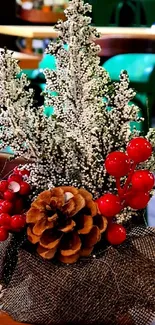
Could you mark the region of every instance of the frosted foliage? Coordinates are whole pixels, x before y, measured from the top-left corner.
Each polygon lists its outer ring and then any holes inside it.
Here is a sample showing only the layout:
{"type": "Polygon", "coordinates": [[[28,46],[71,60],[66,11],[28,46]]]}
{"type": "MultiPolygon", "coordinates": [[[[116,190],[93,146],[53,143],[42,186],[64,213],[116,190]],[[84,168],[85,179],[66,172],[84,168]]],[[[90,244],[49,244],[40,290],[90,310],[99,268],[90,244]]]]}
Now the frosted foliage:
{"type": "Polygon", "coordinates": [[[10,51],[2,50],[0,53],[0,125],[1,129],[0,136],[0,148],[2,149],[10,145],[17,156],[26,155],[26,151],[28,156],[33,149],[32,149],[30,144],[33,138],[29,130],[32,126],[35,114],[32,114],[32,119],[30,119],[30,110],[32,110],[32,100],[33,102],[32,90],[28,90],[29,84],[25,75],[22,73],[20,78],[17,77],[21,72],[19,67],[17,61],[12,58],[12,54],[10,51]]]}
{"type": "Polygon", "coordinates": [[[136,94],[129,87],[129,80],[126,72],[122,71],[119,83],[112,83],[107,72],[99,64],[99,48],[92,40],[99,36],[95,28],[90,26],[90,18],[84,15],[91,10],[91,6],[80,0],[71,0],[65,12],[68,19],[64,22],[59,21],[56,27],[60,36],[56,42],[49,45],[47,52],[56,57],[57,71],[45,70],[46,83],[45,98],[45,106],[54,106],[54,114],[48,118],[43,113],[43,108],[33,108],[33,96],[32,91],[28,89],[28,82],[24,74],[17,78],[20,71],[17,63],[8,52],[4,51],[0,53],[0,122],[2,131],[0,136],[1,148],[7,145],[11,146],[16,156],[22,156],[33,161],[28,167],[31,171],[30,180],[34,187],[34,195],[48,187],[68,184],[76,186],[83,186],[97,197],[107,190],[114,191],[114,179],[107,177],[104,167],[104,161],[108,153],[113,150],[124,150],[131,136],[129,125],[129,121],[137,121],[137,107],[128,104],[136,94]],[[57,96],[52,96],[54,91],[57,96]]]}
{"type": "Polygon", "coordinates": [[[51,118],[48,119],[43,113],[43,107],[37,108],[33,106],[33,91],[29,87],[29,83],[25,74],[21,73],[21,71],[16,60],[13,59],[11,52],[5,50],[0,52],[0,125],[1,129],[0,138],[0,148],[3,149],[7,146],[10,146],[14,153],[14,157],[23,157],[27,160],[32,161],[31,165],[27,166],[31,173],[31,181],[35,191],[39,191],[42,189],[46,188],[50,180],[50,172],[53,159],[52,152],[55,145],[54,135],[56,122],[51,122],[51,118]]]}
{"type": "MultiPolygon", "coordinates": [[[[63,132],[64,136],[60,162],[56,159],[56,166],[53,165],[53,175],[50,181],[54,180],[57,172],[57,184],[64,184],[65,183],[77,186],[84,186],[93,193],[96,197],[108,188],[113,186],[112,182],[107,184],[107,177],[104,168],[104,161],[108,152],[117,149],[124,149],[131,135],[128,122],[137,120],[137,107],[128,104],[136,94],[129,87],[129,80],[126,72],[122,72],[120,82],[112,85],[108,74],[99,64],[99,56],[98,58],[99,47],[91,40],[99,36],[96,29],[90,26],[90,18],[84,15],[86,12],[91,10],[91,7],[80,0],[72,0],[65,12],[67,17],[67,21],[58,23],[56,27],[60,34],[59,40],[55,43],[50,44],[47,52],[56,56],[57,71],[45,70],[46,82],[46,105],[54,106],[54,118],[62,121],[63,125],[63,132]],[[56,92],[58,96],[52,96],[52,92],[56,92]],[[60,170],[60,177],[56,170],[60,170]],[[68,48],[64,46],[67,42],[68,48]],[[109,105],[111,109],[108,110],[109,105]]],[[[62,136],[58,127],[57,137],[62,136]]],[[[57,151],[53,151],[53,156],[57,155],[57,151]]]]}

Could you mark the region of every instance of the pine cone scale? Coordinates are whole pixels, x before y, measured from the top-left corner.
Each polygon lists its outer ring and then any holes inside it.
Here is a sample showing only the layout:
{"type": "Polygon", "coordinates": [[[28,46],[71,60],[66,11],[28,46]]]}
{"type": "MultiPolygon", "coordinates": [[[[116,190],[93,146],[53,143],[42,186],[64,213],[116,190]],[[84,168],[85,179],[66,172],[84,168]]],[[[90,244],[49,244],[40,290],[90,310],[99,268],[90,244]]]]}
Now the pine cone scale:
{"type": "Polygon", "coordinates": [[[69,225],[68,223],[64,228],[58,228],[58,230],[64,233],[71,232],[69,231],[73,230],[76,224],[71,218],[69,225]]]}
{"type": "Polygon", "coordinates": [[[26,216],[26,222],[29,223],[35,223],[40,220],[44,217],[44,212],[42,212],[36,208],[34,208],[32,207],[28,212],[26,216]]]}
{"type": "Polygon", "coordinates": [[[86,202],[91,201],[92,201],[93,198],[91,193],[90,193],[86,190],[82,188],[80,188],[78,192],[78,193],[82,195],[86,202]]]}
{"type": "Polygon", "coordinates": [[[42,236],[41,235],[40,242],[40,246],[41,246],[47,249],[52,249],[56,247],[57,247],[60,242],[62,237],[61,234],[56,234],[50,230],[46,230],[42,236]]]}
{"type": "Polygon", "coordinates": [[[63,240],[60,250],[60,254],[63,256],[70,256],[75,254],[79,252],[81,248],[82,244],[80,239],[78,235],[75,231],[74,231],[70,233],[63,238],[63,240]]]}
{"type": "Polygon", "coordinates": [[[36,199],[32,204],[31,206],[39,210],[39,211],[43,211],[41,212],[45,211],[45,208],[48,203],[43,201],[39,199],[36,199]]]}
{"type": "Polygon", "coordinates": [[[81,217],[80,215],[78,219],[77,217],[77,224],[78,230],[78,234],[88,234],[92,228],[93,226],[93,220],[92,216],[88,215],[81,215],[81,217]]]}
{"type": "Polygon", "coordinates": [[[101,234],[99,228],[97,226],[93,226],[90,232],[88,232],[90,233],[84,236],[83,247],[86,248],[92,248],[101,238],[101,234]]]}
{"type": "Polygon", "coordinates": [[[92,217],[96,216],[98,211],[96,203],[93,201],[88,201],[87,204],[87,209],[89,210],[92,217]]]}
{"type": "Polygon", "coordinates": [[[48,215],[46,216],[44,217],[46,217],[48,221],[56,221],[58,217],[57,213],[53,213],[55,214],[49,217],[48,215]]]}
{"type": "Polygon", "coordinates": [[[42,257],[46,259],[51,259],[55,256],[57,249],[57,247],[53,248],[54,249],[49,249],[45,248],[40,245],[38,245],[37,249],[37,253],[42,257]]]}
{"type": "Polygon", "coordinates": [[[108,222],[107,220],[104,216],[98,215],[94,217],[94,224],[99,228],[100,232],[101,233],[105,232],[107,228],[108,222]]]}
{"type": "Polygon", "coordinates": [[[68,217],[72,217],[74,215],[75,207],[76,206],[75,201],[71,198],[62,208],[62,212],[66,214],[68,217]]]}
{"type": "Polygon", "coordinates": [[[79,194],[78,194],[74,196],[73,199],[75,203],[75,208],[73,212],[72,216],[78,213],[81,209],[85,207],[85,199],[79,194]]]}
{"type": "Polygon", "coordinates": [[[28,240],[33,244],[35,244],[39,242],[40,238],[40,236],[34,235],[33,231],[32,233],[32,229],[30,226],[27,228],[27,232],[28,240]]]}
{"type": "Polygon", "coordinates": [[[46,204],[50,204],[51,196],[51,192],[48,190],[47,190],[43,192],[38,195],[38,200],[40,200],[46,203],[46,204]]]}
{"type": "Polygon", "coordinates": [[[77,253],[76,254],[69,256],[64,256],[60,254],[58,256],[59,261],[66,264],[73,264],[74,263],[79,259],[80,255],[81,254],[77,253]]]}
{"type": "Polygon", "coordinates": [[[94,247],[90,247],[92,248],[85,248],[81,249],[80,254],[81,257],[88,257],[92,252],[94,247]]]}
{"type": "Polygon", "coordinates": [[[43,219],[39,221],[34,225],[33,230],[34,235],[41,236],[47,228],[48,229],[52,229],[54,227],[54,223],[52,221],[50,222],[44,218],[43,219]]]}

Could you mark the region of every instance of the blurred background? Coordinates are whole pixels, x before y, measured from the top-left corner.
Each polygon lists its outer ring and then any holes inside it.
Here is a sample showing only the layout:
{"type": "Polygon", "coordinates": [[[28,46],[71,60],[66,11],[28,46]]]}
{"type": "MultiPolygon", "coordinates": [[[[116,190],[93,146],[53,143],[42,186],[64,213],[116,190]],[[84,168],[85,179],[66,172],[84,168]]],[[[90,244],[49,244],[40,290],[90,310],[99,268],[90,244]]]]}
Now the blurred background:
{"type": "MultiPolygon", "coordinates": [[[[150,126],[155,126],[155,0],[87,0],[92,6],[92,12],[90,15],[92,19],[92,25],[96,26],[101,34],[101,38],[97,42],[101,47],[100,57],[101,59],[101,65],[107,69],[113,81],[119,80],[119,74],[122,69],[128,70],[131,86],[136,90],[137,94],[132,103],[139,105],[139,116],[145,117],[145,122],[137,124],[131,125],[131,128],[135,127],[145,133],[150,126]]],[[[64,10],[68,4],[68,0],[6,0],[1,2],[0,7],[0,48],[6,47],[11,50],[15,51],[14,55],[20,62],[21,67],[27,75],[35,92],[35,96],[39,104],[43,104],[43,97],[41,94],[45,87],[45,83],[43,69],[46,68],[56,69],[55,58],[43,54],[45,49],[50,41],[55,42],[57,35],[52,28],[59,18],[65,20],[64,10]]],[[[148,219],[150,226],[155,225],[155,198],[153,197],[148,209],[148,219]]],[[[51,114],[52,109],[46,113],[51,114]]]]}

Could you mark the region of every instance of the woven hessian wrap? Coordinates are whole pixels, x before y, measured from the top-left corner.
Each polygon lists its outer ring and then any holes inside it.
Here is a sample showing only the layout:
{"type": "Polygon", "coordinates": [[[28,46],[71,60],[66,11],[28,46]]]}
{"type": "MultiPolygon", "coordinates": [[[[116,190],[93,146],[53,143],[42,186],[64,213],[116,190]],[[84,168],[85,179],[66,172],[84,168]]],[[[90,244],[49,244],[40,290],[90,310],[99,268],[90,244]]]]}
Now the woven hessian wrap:
{"type": "MultiPolygon", "coordinates": [[[[134,325],[150,325],[155,317],[155,232],[151,228],[146,229],[136,228],[130,234],[126,243],[116,248],[110,247],[104,251],[99,251],[96,257],[91,257],[80,261],[72,265],[64,265],[46,261],[35,255],[30,253],[24,249],[18,249],[18,260],[12,276],[3,297],[3,310],[10,314],[15,320],[39,325],[72,324],[134,325]]],[[[4,250],[1,246],[1,274],[5,262],[4,256],[6,252],[6,245],[4,245],[4,250]]]]}

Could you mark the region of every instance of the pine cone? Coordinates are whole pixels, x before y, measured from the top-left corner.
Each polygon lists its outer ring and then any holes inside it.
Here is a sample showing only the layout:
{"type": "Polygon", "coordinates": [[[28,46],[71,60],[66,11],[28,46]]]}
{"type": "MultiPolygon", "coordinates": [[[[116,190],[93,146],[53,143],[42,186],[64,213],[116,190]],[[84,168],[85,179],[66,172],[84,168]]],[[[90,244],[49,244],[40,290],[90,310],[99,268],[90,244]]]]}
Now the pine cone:
{"type": "Polygon", "coordinates": [[[42,192],[32,204],[30,209],[27,213],[26,220],[29,225],[27,231],[29,241],[34,244],[37,244],[37,253],[46,259],[52,259],[56,253],[58,258],[61,262],[68,263],[74,263],[81,256],[88,256],[92,252],[94,245],[101,239],[101,233],[105,231],[107,226],[107,220],[102,216],[98,212],[96,203],[94,202],[90,193],[83,189],[79,189],[69,186],[63,186],[61,187],[57,187],[53,189],[42,192]]]}

